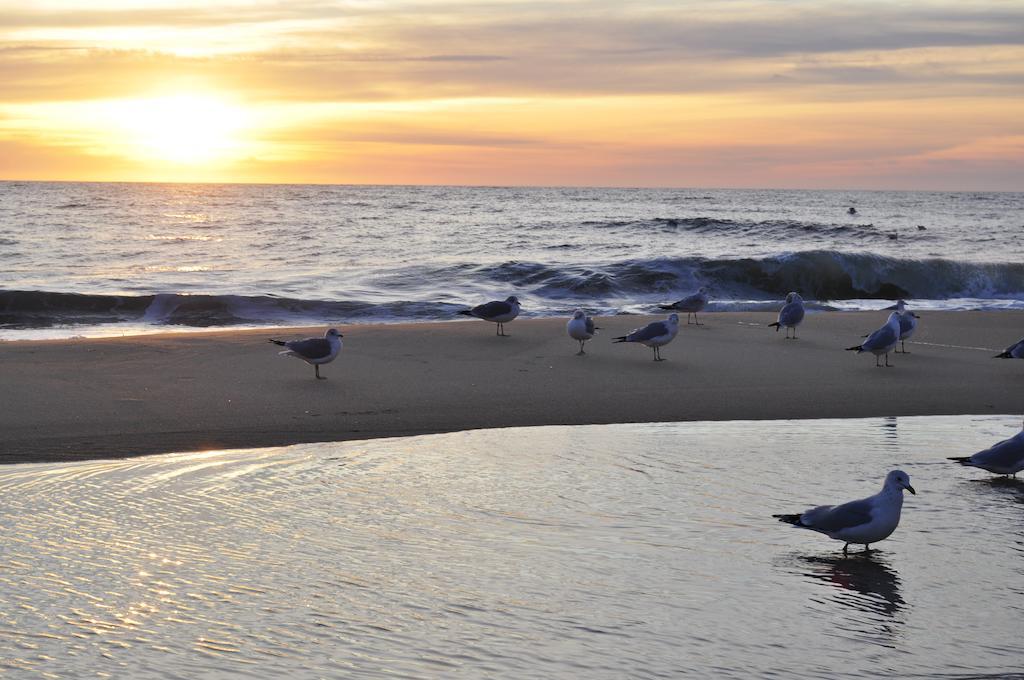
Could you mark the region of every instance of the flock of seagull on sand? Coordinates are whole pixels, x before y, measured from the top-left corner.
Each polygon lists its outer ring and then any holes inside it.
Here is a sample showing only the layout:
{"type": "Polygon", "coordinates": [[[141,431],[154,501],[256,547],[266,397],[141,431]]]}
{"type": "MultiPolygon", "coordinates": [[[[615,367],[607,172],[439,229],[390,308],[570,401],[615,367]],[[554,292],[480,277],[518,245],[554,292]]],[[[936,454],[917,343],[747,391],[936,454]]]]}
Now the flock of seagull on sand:
{"type": "MultiPolygon", "coordinates": [[[[872,545],[890,536],[899,524],[904,490],[916,495],[906,472],[895,469],[887,474],[881,491],[869,497],[837,505],[818,506],[799,513],[772,515],[779,521],[821,533],[833,539],[844,542],[843,553],[847,554],[849,544],[864,545],[867,553],[872,545]]],[[[674,303],[659,308],[674,311],[666,320],[653,322],[612,340],[617,343],[639,343],[653,349],[654,361],[661,361],[660,348],[672,341],[679,331],[680,317],[676,312],[687,312],[687,324],[703,325],[696,316],[705,309],[709,301],[707,288],[702,289],[674,303]]],[[[914,334],[919,318],[900,300],[884,325],[867,336],[864,342],[846,349],[859,353],[870,352],[876,356],[876,367],[882,367],[880,360],[884,354],[886,367],[890,367],[888,353],[907,353],[904,342],[914,334]]],[[[1024,468],[1024,428],[1020,433],[972,456],[948,458],[962,465],[976,467],[997,474],[1014,476],[1024,468]]],[[[324,379],[319,372],[319,366],[333,361],[341,351],[343,335],[332,327],[324,337],[290,341],[269,340],[275,344],[286,348],[280,354],[298,358],[315,367],[316,379],[324,379]]],[[[496,323],[498,336],[505,336],[504,325],[519,316],[521,305],[516,295],[501,301],[491,301],[458,313],[496,323]]],[[[804,300],[797,292],[790,292],[779,312],[777,321],[768,326],[786,330],[786,339],[797,339],[796,330],[805,317],[804,300]]],[[[599,330],[592,318],[577,308],[567,325],[567,334],[579,343],[578,355],[585,355],[584,346],[599,330]]],[[[1024,338],[995,357],[1024,359],[1024,338]]]]}

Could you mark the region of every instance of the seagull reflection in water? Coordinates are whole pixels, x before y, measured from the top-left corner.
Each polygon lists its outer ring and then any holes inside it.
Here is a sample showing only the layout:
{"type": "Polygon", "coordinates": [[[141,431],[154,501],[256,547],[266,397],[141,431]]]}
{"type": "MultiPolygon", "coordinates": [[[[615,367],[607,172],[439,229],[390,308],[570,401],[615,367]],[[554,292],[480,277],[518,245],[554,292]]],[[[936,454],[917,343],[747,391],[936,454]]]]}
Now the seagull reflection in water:
{"type": "Polygon", "coordinates": [[[868,554],[852,558],[841,556],[800,556],[799,560],[803,575],[843,590],[853,592],[857,596],[850,598],[843,598],[839,601],[870,613],[879,613],[894,616],[906,603],[900,594],[900,580],[897,572],[876,555],[868,554]]]}

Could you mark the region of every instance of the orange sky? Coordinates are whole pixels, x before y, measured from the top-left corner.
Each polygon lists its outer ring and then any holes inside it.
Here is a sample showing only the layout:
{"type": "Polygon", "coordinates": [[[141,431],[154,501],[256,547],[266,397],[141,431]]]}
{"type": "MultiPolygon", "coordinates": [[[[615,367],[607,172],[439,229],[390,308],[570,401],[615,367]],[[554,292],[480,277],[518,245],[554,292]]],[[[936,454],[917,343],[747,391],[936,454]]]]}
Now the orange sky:
{"type": "Polygon", "coordinates": [[[762,187],[1024,190],[1024,4],[1008,1],[957,2],[672,0],[531,2],[513,0],[293,1],[0,1],[0,179],[92,180],[762,187]]]}

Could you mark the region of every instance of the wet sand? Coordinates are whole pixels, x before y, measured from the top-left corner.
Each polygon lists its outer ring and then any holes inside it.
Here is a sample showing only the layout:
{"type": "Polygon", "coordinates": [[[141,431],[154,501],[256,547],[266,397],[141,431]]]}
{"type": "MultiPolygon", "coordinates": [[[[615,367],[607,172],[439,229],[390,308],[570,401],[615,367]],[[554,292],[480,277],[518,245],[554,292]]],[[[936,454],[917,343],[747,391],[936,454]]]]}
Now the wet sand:
{"type": "Polygon", "coordinates": [[[0,462],[17,462],[117,457],[157,453],[400,436],[490,427],[672,421],[1016,413],[1024,409],[1024,361],[992,359],[992,355],[1024,336],[1024,312],[925,312],[908,355],[889,355],[894,368],[875,368],[874,356],[843,351],[885,321],[886,312],[809,314],[794,342],[766,326],[775,314],[738,312],[701,315],[706,326],[684,325],[677,339],[661,351],[665,362],[654,363],[649,348],[611,343],[609,339],[657,317],[618,316],[599,319],[600,335],[588,344],[587,356],[574,356],[578,346],[565,333],[565,319],[518,320],[505,326],[510,337],[495,337],[493,325],[482,321],[344,326],[345,347],[339,359],[320,370],[327,380],[315,381],[312,367],[278,355],[266,337],[293,338],[322,333],[323,328],[171,334],[106,339],[0,343],[0,462]]]}

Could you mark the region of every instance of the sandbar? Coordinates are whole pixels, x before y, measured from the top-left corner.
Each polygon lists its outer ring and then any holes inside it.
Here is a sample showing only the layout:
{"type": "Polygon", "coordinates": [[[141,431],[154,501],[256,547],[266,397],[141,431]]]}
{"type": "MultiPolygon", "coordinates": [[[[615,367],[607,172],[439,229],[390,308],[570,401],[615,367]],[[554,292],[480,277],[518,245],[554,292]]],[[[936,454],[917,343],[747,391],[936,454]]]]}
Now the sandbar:
{"type": "Polygon", "coordinates": [[[565,318],[520,319],[505,326],[509,337],[496,337],[494,325],[479,320],[343,326],[345,347],[339,359],[320,370],[327,380],[315,381],[312,366],[280,356],[267,337],[298,338],[324,332],[321,328],[171,333],[134,337],[0,343],[0,462],[15,463],[121,457],[161,453],[390,437],[496,427],[650,422],[1012,413],[1024,410],[1024,361],[995,359],[991,356],[1024,336],[1024,312],[924,312],[909,354],[889,355],[894,368],[875,368],[874,356],[843,351],[883,323],[888,312],[825,312],[809,314],[794,341],[766,326],[776,315],[758,312],[702,313],[703,326],[683,325],[676,340],[661,350],[666,361],[655,363],[647,347],[612,343],[610,339],[658,317],[616,316],[597,319],[601,330],[582,357],[565,331],[565,318]]]}

